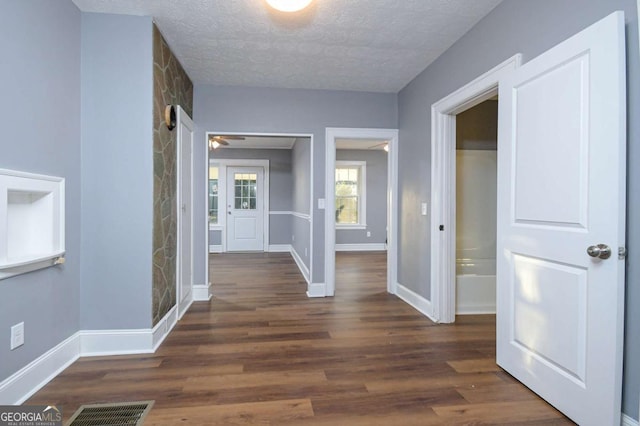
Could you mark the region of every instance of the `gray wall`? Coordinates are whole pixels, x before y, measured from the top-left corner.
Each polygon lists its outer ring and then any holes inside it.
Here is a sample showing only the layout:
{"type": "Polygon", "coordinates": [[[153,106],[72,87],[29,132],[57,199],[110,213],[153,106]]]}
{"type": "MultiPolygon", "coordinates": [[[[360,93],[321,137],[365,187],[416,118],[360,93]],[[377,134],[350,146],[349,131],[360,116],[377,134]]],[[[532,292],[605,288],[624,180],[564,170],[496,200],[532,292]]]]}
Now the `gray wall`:
{"type": "Polygon", "coordinates": [[[80,247],[80,195],[81,187],[80,158],[80,48],[81,14],[70,1],[56,2],[45,0],[26,1],[3,1],[0,16],[0,50],[3,56],[0,72],[0,91],[4,100],[0,104],[0,111],[6,122],[2,137],[0,168],[65,177],[66,181],[66,251],[67,263],[61,267],[49,268],[0,281],[0,382],[76,332],[79,326],[80,265],[83,260],[80,247]],[[25,345],[13,351],[9,351],[9,328],[23,320],[25,324],[25,345]]]}
{"type": "Polygon", "coordinates": [[[82,252],[81,329],[137,329],[151,327],[151,294],[153,178],[152,124],[152,19],[147,17],[82,13],[82,20],[82,226],[82,252]]]}
{"type": "MultiPolygon", "coordinates": [[[[310,189],[312,176],[311,175],[311,142],[310,138],[298,138],[295,143],[292,151],[293,175],[293,193],[292,208],[293,212],[297,213],[310,215],[311,203],[311,194],[310,189]]],[[[293,248],[305,265],[310,271],[311,265],[311,231],[310,220],[295,215],[291,217],[292,227],[292,238],[291,243],[293,248]]]]}
{"type": "MultiPolygon", "coordinates": [[[[289,89],[277,89],[196,85],[194,92],[194,120],[195,124],[196,156],[204,159],[207,151],[205,131],[232,132],[314,134],[314,184],[313,199],[324,198],[324,173],[325,127],[397,128],[397,96],[393,94],[289,89]]],[[[324,229],[323,210],[318,209],[314,200],[313,265],[324,265],[324,229]]],[[[196,247],[202,247],[194,255],[195,283],[204,283],[205,258],[205,229],[196,230],[196,247]]],[[[196,193],[205,193],[206,171],[202,160],[202,166],[195,170],[196,193]]],[[[194,219],[197,227],[205,224],[205,212],[204,197],[196,197],[194,208],[202,216],[194,219]]],[[[313,282],[324,282],[324,267],[314,267],[313,282]]]]}
{"type": "Polygon", "coordinates": [[[387,238],[387,186],[388,154],[382,150],[336,150],[336,160],[366,161],[366,203],[366,214],[367,230],[344,230],[337,228],[336,233],[336,244],[375,244],[385,243],[387,238]],[[366,236],[367,231],[371,231],[371,238],[366,236]]]}
{"type": "MultiPolygon", "coordinates": [[[[269,160],[270,185],[269,198],[269,205],[270,211],[290,211],[292,206],[293,187],[292,168],[292,151],[284,149],[227,149],[221,148],[211,152],[210,160],[223,159],[258,159],[269,160]]],[[[290,215],[269,215],[269,244],[291,244],[291,220],[290,215]]],[[[221,245],[221,230],[209,230],[209,245],[221,245]]]]}
{"type": "MultiPolygon", "coordinates": [[[[429,216],[420,216],[420,202],[429,200],[430,182],[430,109],[432,104],[517,53],[522,53],[525,62],[616,10],[625,10],[627,24],[628,164],[640,163],[640,121],[638,121],[640,96],[637,11],[635,0],[541,0],[533,2],[528,0],[509,0],[502,3],[401,91],[398,98],[400,138],[399,164],[400,201],[399,282],[428,299],[430,295],[429,233],[429,216]]],[[[640,300],[640,265],[637,255],[633,255],[636,245],[640,247],[640,222],[634,219],[640,217],[640,167],[628,167],[628,249],[632,254],[627,263],[627,298],[623,411],[638,419],[638,397],[640,382],[640,309],[635,301],[640,300]]]]}

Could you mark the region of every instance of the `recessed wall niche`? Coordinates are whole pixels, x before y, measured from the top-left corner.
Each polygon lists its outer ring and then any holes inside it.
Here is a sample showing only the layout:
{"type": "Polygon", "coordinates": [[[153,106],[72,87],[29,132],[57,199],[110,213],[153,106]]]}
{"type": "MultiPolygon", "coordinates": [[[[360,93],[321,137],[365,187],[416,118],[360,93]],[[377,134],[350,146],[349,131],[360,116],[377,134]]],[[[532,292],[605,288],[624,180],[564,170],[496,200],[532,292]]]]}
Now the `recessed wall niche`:
{"type": "Polygon", "coordinates": [[[0,169],[0,279],[63,263],[65,250],[64,178],[33,174],[10,170],[0,169]]]}

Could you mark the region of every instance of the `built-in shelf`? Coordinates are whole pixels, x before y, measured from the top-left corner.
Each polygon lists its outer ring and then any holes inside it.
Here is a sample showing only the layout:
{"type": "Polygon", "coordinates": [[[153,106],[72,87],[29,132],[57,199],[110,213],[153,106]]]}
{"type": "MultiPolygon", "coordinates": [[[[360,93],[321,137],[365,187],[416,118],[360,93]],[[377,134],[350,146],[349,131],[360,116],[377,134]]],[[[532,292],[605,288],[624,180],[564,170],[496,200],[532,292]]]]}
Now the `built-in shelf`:
{"type": "Polygon", "coordinates": [[[64,213],[65,205],[64,178],[0,169],[0,279],[63,263],[65,250],[65,234],[64,213]]]}

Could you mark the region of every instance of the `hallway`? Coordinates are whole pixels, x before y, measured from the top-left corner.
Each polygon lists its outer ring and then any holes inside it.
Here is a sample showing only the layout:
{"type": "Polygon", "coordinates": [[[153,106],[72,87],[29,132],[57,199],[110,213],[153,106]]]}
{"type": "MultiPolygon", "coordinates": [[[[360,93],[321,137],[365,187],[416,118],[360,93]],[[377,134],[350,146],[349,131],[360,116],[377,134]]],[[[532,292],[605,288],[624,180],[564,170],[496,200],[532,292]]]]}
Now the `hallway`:
{"type": "Polygon", "coordinates": [[[195,302],[155,354],[80,359],[26,403],[62,405],[67,420],[81,404],[118,401],[156,400],[145,425],[203,424],[338,425],[547,424],[573,424],[495,365],[495,318],[491,316],[461,316],[455,325],[436,325],[397,298],[386,293],[386,253],[338,253],[336,298],[307,299],[306,285],[289,253],[219,254],[210,256],[210,272],[215,297],[209,302],[195,302]]]}

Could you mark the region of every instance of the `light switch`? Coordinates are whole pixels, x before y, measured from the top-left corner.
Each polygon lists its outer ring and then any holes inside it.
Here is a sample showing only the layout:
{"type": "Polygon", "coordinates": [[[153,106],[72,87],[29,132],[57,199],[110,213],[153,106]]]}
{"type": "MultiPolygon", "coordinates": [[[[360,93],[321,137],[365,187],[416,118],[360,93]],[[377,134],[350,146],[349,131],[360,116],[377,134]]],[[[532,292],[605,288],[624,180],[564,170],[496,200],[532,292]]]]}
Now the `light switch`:
{"type": "Polygon", "coordinates": [[[320,198],[319,200],[318,198],[318,209],[325,209],[325,200],[324,198],[320,198]]]}
{"type": "Polygon", "coordinates": [[[425,202],[424,201],[421,205],[421,214],[424,216],[428,215],[427,214],[427,203],[425,202]]]}

